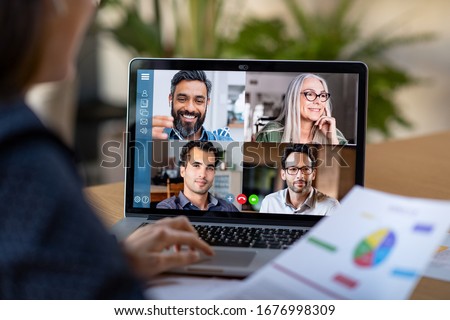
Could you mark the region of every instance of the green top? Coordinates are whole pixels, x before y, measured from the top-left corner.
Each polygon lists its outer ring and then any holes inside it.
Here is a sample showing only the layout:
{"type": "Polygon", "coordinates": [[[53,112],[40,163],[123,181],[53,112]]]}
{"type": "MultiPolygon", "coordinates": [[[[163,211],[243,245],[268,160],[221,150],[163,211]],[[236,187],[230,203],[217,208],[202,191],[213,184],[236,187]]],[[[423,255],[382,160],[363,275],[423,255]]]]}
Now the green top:
{"type": "MultiPolygon", "coordinates": [[[[257,133],[256,138],[256,142],[281,142],[282,137],[284,132],[284,126],[279,122],[275,121],[271,121],[265,125],[261,131],[257,133]]],[[[338,129],[336,129],[337,137],[338,141],[340,145],[344,145],[348,143],[347,139],[344,136],[342,132],[338,129]]]]}

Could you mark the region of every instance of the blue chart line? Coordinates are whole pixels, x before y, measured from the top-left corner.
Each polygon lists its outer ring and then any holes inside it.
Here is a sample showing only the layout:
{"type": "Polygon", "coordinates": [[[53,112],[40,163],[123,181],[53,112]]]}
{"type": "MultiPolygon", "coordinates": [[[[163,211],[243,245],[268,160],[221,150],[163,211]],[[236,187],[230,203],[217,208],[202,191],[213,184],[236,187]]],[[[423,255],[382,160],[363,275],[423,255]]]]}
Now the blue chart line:
{"type": "Polygon", "coordinates": [[[417,272],[413,270],[399,269],[393,269],[392,271],[392,275],[395,276],[407,278],[414,278],[417,276],[417,272]]]}
{"type": "Polygon", "coordinates": [[[432,225],[424,224],[418,224],[414,226],[414,231],[417,232],[429,233],[433,231],[433,227],[432,225]]]}

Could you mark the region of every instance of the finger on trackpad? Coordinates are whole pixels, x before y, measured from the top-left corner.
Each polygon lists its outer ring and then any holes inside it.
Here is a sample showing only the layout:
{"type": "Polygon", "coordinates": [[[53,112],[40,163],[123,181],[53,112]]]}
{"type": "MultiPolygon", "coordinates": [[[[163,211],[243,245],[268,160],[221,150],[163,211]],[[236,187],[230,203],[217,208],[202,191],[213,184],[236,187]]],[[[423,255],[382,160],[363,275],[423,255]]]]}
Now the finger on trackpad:
{"type": "Polygon", "coordinates": [[[197,264],[213,266],[217,265],[220,266],[227,266],[244,267],[249,266],[257,253],[253,251],[240,251],[226,250],[222,250],[215,248],[215,256],[208,256],[201,253],[201,260],[197,264]]]}

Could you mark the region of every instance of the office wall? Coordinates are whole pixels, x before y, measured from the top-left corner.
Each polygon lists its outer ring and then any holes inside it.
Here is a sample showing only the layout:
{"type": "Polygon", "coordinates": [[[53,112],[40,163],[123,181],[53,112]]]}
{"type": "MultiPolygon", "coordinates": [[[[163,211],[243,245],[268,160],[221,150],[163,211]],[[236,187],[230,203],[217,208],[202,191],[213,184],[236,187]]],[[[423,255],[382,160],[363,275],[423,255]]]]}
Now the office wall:
{"type": "Polygon", "coordinates": [[[395,98],[401,106],[401,111],[413,125],[412,131],[396,127],[395,136],[400,138],[421,135],[450,129],[450,89],[450,61],[449,57],[450,47],[450,20],[448,16],[450,9],[450,2],[445,0],[408,0],[392,1],[383,0],[373,3],[368,26],[382,22],[396,21],[399,29],[392,31],[396,33],[408,33],[433,32],[437,37],[432,41],[396,50],[388,57],[398,65],[408,70],[414,75],[421,78],[424,82],[400,91],[395,98]]]}

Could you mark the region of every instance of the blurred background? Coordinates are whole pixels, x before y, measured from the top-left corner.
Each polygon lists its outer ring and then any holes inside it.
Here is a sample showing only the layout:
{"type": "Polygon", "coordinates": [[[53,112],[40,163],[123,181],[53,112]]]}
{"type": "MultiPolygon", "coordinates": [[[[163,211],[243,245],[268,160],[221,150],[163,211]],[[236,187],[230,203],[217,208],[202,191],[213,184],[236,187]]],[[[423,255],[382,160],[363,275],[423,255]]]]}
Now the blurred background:
{"type": "Polygon", "coordinates": [[[80,170],[88,186],[123,180],[123,162],[117,166],[101,166],[102,161],[114,162],[111,152],[122,155],[125,126],[128,61],[134,57],[235,58],[321,60],[361,60],[369,66],[368,143],[376,143],[392,139],[404,139],[449,130],[450,72],[450,18],[450,0],[380,0],[376,1],[354,0],[103,0],[82,49],[78,63],[77,77],[59,83],[45,84],[36,87],[28,95],[29,102],[46,124],[53,129],[75,150],[80,170]]]}

